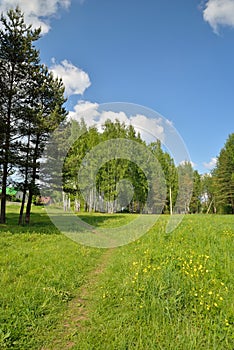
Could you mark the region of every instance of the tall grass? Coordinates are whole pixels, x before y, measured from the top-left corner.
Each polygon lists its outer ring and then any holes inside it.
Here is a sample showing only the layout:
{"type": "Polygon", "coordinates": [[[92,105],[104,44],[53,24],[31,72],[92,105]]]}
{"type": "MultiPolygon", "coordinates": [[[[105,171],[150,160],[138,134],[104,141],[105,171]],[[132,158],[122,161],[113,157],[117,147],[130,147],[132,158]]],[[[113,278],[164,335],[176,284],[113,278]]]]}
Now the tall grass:
{"type": "MultiPolygon", "coordinates": [[[[0,319],[0,349],[68,349],[68,340],[72,349],[92,350],[105,349],[151,349],[196,350],[201,349],[234,350],[234,295],[233,291],[234,279],[234,216],[186,216],[180,226],[171,234],[165,234],[165,228],[168,217],[162,216],[153,228],[145,235],[131,244],[111,250],[105,269],[98,274],[95,284],[89,283],[90,276],[107,250],[81,246],[71,241],[56,230],[44,213],[43,209],[36,209],[31,228],[23,227],[21,233],[15,223],[15,209],[12,209],[9,225],[0,228],[0,264],[1,274],[0,297],[1,304],[0,319]],[[87,317],[79,320],[79,327],[66,330],[66,337],[61,330],[64,325],[64,316],[71,305],[69,301],[78,296],[81,289],[88,282],[87,317]]],[[[110,227],[132,220],[132,215],[119,215],[104,218],[102,214],[82,218],[94,225],[110,227]]],[[[75,308],[72,313],[77,313],[75,308]]]]}
{"type": "Polygon", "coordinates": [[[165,234],[166,216],[162,218],[150,232],[139,240],[129,245],[116,250],[105,272],[100,278],[100,282],[93,295],[89,313],[90,317],[83,328],[73,339],[75,349],[179,349],[183,350],[192,349],[213,349],[234,350],[234,296],[233,292],[234,272],[234,243],[233,216],[187,216],[179,228],[171,234],[165,234]]]}

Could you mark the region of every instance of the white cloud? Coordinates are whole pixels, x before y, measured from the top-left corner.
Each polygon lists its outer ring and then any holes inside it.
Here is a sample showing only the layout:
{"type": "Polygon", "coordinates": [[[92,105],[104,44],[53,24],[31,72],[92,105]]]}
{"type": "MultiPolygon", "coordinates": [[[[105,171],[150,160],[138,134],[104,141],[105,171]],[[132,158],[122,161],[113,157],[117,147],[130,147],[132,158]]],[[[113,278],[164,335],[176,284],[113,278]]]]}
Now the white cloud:
{"type": "Polygon", "coordinates": [[[208,22],[211,26],[216,34],[217,32],[218,34],[218,27],[221,26],[227,26],[234,27],[234,0],[208,0],[203,11],[203,16],[204,20],[208,22]]]}
{"type": "Polygon", "coordinates": [[[217,162],[217,158],[216,157],[212,157],[214,158],[211,158],[210,162],[206,163],[206,162],[203,163],[204,167],[210,170],[214,168],[216,166],[217,162]]]}
{"type": "Polygon", "coordinates": [[[56,76],[60,78],[62,78],[67,96],[76,95],[82,95],[84,92],[91,84],[88,74],[82,70],[66,60],[64,60],[59,64],[53,63],[52,67],[50,67],[50,69],[54,74],[56,76]]]}
{"type": "Polygon", "coordinates": [[[0,0],[0,12],[5,14],[9,9],[14,8],[18,5],[21,10],[24,14],[25,18],[25,22],[28,24],[32,24],[33,28],[41,27],[42,31],[42,34],[46,34],[50,30],[49,17],[55,16],[58,12],[59,8],[63,8],[68,9],[71,3],[71,0],[0,0]]]}
{"type": "Polygon", "coordinates": [[[158,139],[163,143],[164,141],[164,130],[163,123],[161,118],[153,119],[148,118],[144,115],[138,114],[136,115],[131,117],[131,123],[134,127],[137,132],[140,132],[141,135],[144,140],[149,143],[154,142],[158,139]]]}
{"type": "Polygon", "coordinates": [[[99,104],[88,101],[81,100],[76,105],[75,104],[74,111],[70,111],[68,115],[68,119],[74,119],[78,121],[79,121],[83,118],[85,122],[88,127],[96,126],[101,133],[102,129],[102,126],[108,118],[109,119],[113,122],[117,119],[121,122],[124,122],[125,124],[129,124],[130,122],[128,118],[124,112],[103,111],[99,110],[99,104]]]}
{"type": "Polygon", "coordinates": [[[184,160],[179,163],[181,165],[186,165],[184,164],[190,163],[193,169],[194,168],[198,165],[197,164],[190,160],[184,160]]]}
{"type": "Polygon", "coordinates": [[[75,106],[74,109],[74,111],[70,111],[68,115],[68,119],[75,119],[73,120],[81,121],[82,117],[84,119],[87,126],[89,127],[94,125],[97,117],[99,118],[100,117],[100,113],[98,111],[98,107],[99,107],[98,103],[92,103],[94,102],[80,100],[75,106]]]}
{"type": "Polygon", "coordinates": [[[160,118],[156,119],[150,119],[145,116],[140,114],[136,114],[129,117],[127,115],[124,111],[119,111],[117,112],[100,108],[98,104],[87,101],[79,101],[75,106],[73,111],[69,112],[68,119],[75,119],[80,121],[82,117],[85,121],[88,127],[97,125],[99,131],[101,131],[101,127],[107,119],[110,119],[113,123],[116,119],[123,123],[127,125],[132,125],[136,131],[140,133],[143,140],[145,140],[147,143],[155,141],[158,137],[163,143],[164,137],[164,131],[163,122],[160,118]]]}

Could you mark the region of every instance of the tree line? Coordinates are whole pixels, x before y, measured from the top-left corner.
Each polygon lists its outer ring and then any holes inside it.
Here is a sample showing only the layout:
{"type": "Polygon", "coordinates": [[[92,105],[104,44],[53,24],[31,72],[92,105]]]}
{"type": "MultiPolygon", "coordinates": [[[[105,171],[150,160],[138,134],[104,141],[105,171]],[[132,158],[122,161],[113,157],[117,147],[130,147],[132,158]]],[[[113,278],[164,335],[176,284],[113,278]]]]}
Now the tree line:
{"type": "MultiPolygon", "coordinates": [[[[79,207],[87,211],[113,212],[122,211],[141,213],[171,213],[177,201],[176,212],[190,212],[189,206],[190,198],[197,195],[192,192],[193,182],[193,170],[189,161],[176,167],[170,154],[162,149],[162,143],[158,140],[149,144],[142,140],[140,134],[135,131],[133,126],[117,121],[106,120],[102,127],[102,131],[93,126],[88,128],[84,120],[80,122],[73,120],[69,124],[70,135],[82,135],[73,142],[68,152],[63,165],[63,189],[68,197],[70,202],[75,203],[79,202],[79,207]],[[96,171],[95,180],[90,182],[91,173],[96,171]],[[85,159],[86,154],[91,153],[90,159],[85,159]],[[180,201],[176,200],[180,191],[180,201]],[[179,181],[184,185],[179,187],[179,181]]],[[[63,145],[67,140],[62,140],[63,145]]]]}
{"type": "Polygon", "coordinates": [[[83,207],[84,211],[94,211],[113,212],[124,210],[130,212],[145,213],[209,213],[234,214],[234,133],[230,134],[225,144],[217,158],[217,164],[213,171],[207,174],[199,174],[188,161],[178,165],[175,164],[173,159],[168,152],[164,150],[159,140],[148,144],[142,140],[141,135],[135,131],[132,125],[127,125],[118,121],[106,120],[101,131],[94,127],[88,128],[83,120],[79,122],[74,120],[69,123],[70,134],[83,135],[73,142],[65,159],[63,167],[63,190],[70,202],[79,204],[79,208],[83,207]],[[125,157],[126,152],[125,145],[120,143],[122,138],[135,142],[129,144],[129,148],[137,148],[134,143],[140,143],[147,151],[140,155],[141,151],[132,152],[132,160],[125,157]],[[94,163],[94,167],[85,163],[86,171],[82,172],[83,176],[79,176],[80,168],[84,167],[84,157],[93,149],[95,150],[90,161],[94,163]],[[106,141],[118,139],[119,157],[114,156],[114,152],[111,148],[111,144],[106,141]],[[90,183],[90,170],[97,168],[94,185],[90,183]],[[147,159],[147,167],[144,166],[144,160],[149,154],[153,155],[147,159]],[[108,159],[106,153],[111,153],[113,159],[108,159]],[[152,173],[152,164],[158,164],[152,173]],[[101,144],[102,147],[94,148],[101,144]]]}
{"type": "Polygon", "coordinates": [[[55,187],[53,200],[56,201],[56,156],[46,159],[46,150],[50,148],[49,139],[54,130],[61,148],[70,140],[70,146],[63,163],[62,174],[62,190],[64,199],[77,209],[83,209],[87,211],[114,212],[121,211],[153,213],[234,213],[234,133],[229,136],[217,159],[217,165],[210,174],[200,175],[192,166],[190,162],[176,165],[168,152],[164,150],[159,140],[149,144],[142,140],[141,135],[134,130],[133,126],[115,121],[107,120],[99,131],[96,127],[88,128],[85,121],[66,120],[67,112],[65,108],[64,87],[62,81],[54,77],[47,67],[40,62],[40,55],[34,44],[40,37],[40,29],[33,30],[25,24],[23,15],[18,7],[1,16],[0,43],[0,168],[1,203],[0,223],[6,223],[6,189],[12,181],[23,194],[19,216],[19,225],[23,222],[29,223],[33,197],[38,194],[41,186],[46,184],[47,177],[39,178],[39,172],[43,172],[43,162],[47,162],[47,169],[52,164],[49,184],[55,187]],[[110,159],[107,153],[115,154],[115,144],[113,140],[118,140],[120,152],[110,159]],[[96,150],[90,160],[87,156],[94,149],[96,150]],[[90,174],[95,181],[90,182],[90,174]],[[78,139],[73,135],[81,135],[78,139]]]}

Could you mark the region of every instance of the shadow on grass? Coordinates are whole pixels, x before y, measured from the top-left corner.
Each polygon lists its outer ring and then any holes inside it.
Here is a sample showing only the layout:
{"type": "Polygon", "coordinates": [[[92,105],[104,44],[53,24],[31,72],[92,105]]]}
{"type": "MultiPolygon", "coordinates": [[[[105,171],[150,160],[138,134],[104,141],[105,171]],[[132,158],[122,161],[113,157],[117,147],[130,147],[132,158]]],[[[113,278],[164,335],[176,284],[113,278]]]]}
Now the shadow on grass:
{"type": "MultiPolygon", "coordinates": [[[[22,225],[18,225],[19,213],[19,206],[13,205],[9,205],[7,208],[7,217],[6,224],[0,224],[0,232],[5,233],[7,232],[13,234],[27,233],[50,234],[61,234],[60,230],[56,227],[50,219],[50,217],[47,213],[45,208],[33,206],[29,225],[24,224],[22,225]]],[[[82,222],[84,223],[85,229],[87,229],[85,225],[86,224],[96,227],[117,227],[125,224],[129,222],[134,219],[131,215],[119,214],[80,213],[77,217],[81,220],[80,225],[82,231],[82,222]]],[[[69,231],[74,229],[72,224],[70,228],[69,222],[66,228],[69,231]]],[[[58,220],[55,219],[55,222],[62,218],[57,216],[58,220]]]]}
{"type": "MultiPolygon", "coordinates": [[[[84,215],[80,214],[78,216],[80,220],[81,220],[90,225],[98,227],[104,227],[109,226],[107,227],[119,226],[125,222],[126,224],[126,220],[127,216],[126,217],[123,213],[122,215],[116,214],[92,214],[88,214],[84,215]]],[[[132,221],[128,219],[127,222],[132,221]]],[[[129,219],[129,214],[128,216],[129,219]]]]}
{"type": "Polygon", "coordinates": [[[40,210],[34,208],[32,209],[36,211],[31,213],[30,221],[30,225],[23,224],[18,226],[19,212],[19,208],[15,208],[12,206],[8,208],[7,207],[6,224],[0,224],[0,233],[6,233],[6,232],[14,234],[27,233],[50,234],[59,234],[60,232],[54,225],[45,211],[41,207],[40,210]]]}

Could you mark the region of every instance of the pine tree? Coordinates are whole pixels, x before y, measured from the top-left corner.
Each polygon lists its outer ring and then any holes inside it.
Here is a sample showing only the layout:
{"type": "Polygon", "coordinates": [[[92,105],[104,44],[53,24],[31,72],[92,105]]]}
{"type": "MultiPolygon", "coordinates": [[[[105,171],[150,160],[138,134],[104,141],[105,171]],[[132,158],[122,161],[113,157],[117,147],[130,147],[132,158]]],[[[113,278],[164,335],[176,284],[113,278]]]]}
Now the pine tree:
{"type": "Polygon", "coordinates": [[[198,172],[198,171],[195,170],[193,173],[193,190],[191,199],[190,204],[190,212],[193,213],[198,213],[200,212],[201,202],[201,178],[198,172]]]}
{"type": "Polygon", "coordinates": [[[23,15],[17,7],[16,10],[9,10],[7,16],[1,15],[0,44],[0,127],[0,138],[2,146],[0,160],[2,169],[1,184],[2,188],[1,201],[1,211],[0,222],[5,224],[6,218],[6,189],[10,169],[16,165],[19,156],[18,151],[18,147],[21,141],[22,137],[19,131],[21,123],[22,125],[24,113],[28,107],[30,92],[32,84],[32,73],[34,66],[38,64],[39,60],[39,54],[33,45],[34,41],[38,40],[40,33],[40,29],[32,30],[30,26],[26,26],[23,15]]]}
{"type": "Polygon", "coordinates": [[[234,133],[231,133],[228,138],[218,157],[216,167],[213,173],[215,186],[215,195],[218,209],[222,213],[230,213],[234,214],[234,133]]]}
{"type": "Polygon", "coordinates": [[[40,166],[39,160],[41,157],[50,134],[54,131],[65,118],[67,113],[63,106],[64,102],[66,101],[64,97],[64,87],[62,82],[59,78],[54,78],[53,74],[49,72],[46,66],[43,65],[39,67],[37,75],[35,78],[34,97],[34,102],[32,108],[32,114],[34,117],[32,121],[32,128],[31,128],[28,135],[31,139],[31,157],[29,166],[30,170],[30,178],[28,190],[29,190],[27,205],[26,209],[25,222],[28,224],[30,220],[31,207],[32,203],[33,195],[37,194],[38,188],[36,181],[39,176],[38,174],[40,166]]]}
{"type": "Polygon", "coordinates": [[[2,28],[0,30],[0,85],[1,89],[0,98],[0,139],[2,142],[2,148],[0,153],[1,167],[2,172],[1,181],[2,188],[1,209],[1,215],[0,222],[5,224],[6,218],[6,191],[7,183],[11,169],[20,176],[20,185],[23,191],[23,199],[20,211],[19,223],[22,223],[23,214],[26,197],[26,191],[28,191],[28,198],[25,221],[29,223],[33,195],[38,191],[38,171],[40,164],[39,160],[45,147],[46,142],[50,134],[66,116],[66,112],[63,106],[64,100],[64,87],[61,80],[55,79],[46,66],[40,64],[39,51],[35,49],[33,43],[40,38],[40,29],[32,30],[30,26],[26,26],[23,15],[18,7],[14,10],[9,10],[6,17],[1,15],[2,28]]]}

